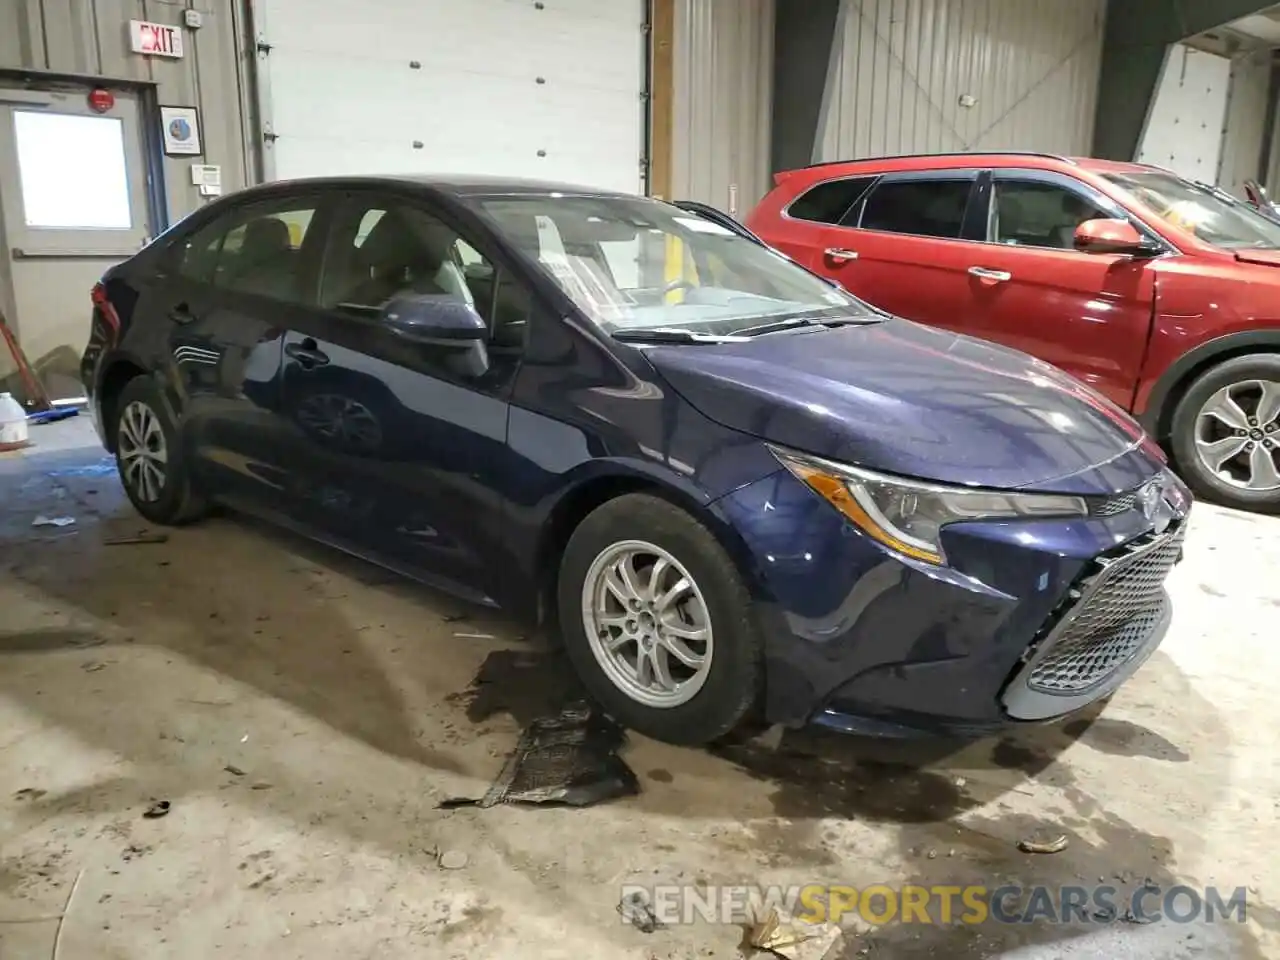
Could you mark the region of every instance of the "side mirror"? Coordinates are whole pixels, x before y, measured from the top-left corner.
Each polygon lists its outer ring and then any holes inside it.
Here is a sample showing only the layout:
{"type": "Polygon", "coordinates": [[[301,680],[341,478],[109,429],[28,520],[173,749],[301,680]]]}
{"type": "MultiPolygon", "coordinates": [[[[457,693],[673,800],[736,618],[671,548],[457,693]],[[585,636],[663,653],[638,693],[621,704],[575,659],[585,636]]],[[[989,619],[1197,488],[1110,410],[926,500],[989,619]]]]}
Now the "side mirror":
{"type": "Polygon", "coordinates": [[[416,342],[444,346],[468,347],[488,340],[488,328],[486,322],[470,304],[453,296],[434,294],[403,294],[392,299],[383,310],[382,319],[387,328],[400,336],[416,342]]]}
{"type": "Polygon", "coordinates": [[[1148,255],[1155,252],[1155,248],[1143,237],[1131,223],[1120,219],[1097,218],[1086,221],[1077,227],[1074,234],[1074,245],[1077,250],[1088,253],[1109,254],[1148,255]]]}

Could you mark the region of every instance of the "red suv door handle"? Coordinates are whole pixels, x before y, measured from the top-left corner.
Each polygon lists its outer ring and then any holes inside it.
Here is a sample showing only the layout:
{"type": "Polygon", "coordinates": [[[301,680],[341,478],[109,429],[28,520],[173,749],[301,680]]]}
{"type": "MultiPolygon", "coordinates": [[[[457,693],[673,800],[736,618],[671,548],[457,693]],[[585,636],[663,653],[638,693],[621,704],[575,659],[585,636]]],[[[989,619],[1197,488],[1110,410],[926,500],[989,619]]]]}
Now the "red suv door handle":
{"type": "Polygon", "coordinates": [[[1004,282],[1012,279],[1012,274],[1007,271],[989,269],[978,266],[973,266],[968,269],[968,273],[973,276],[981,279],[996,282],[1004,282]]]}
{"type": "Polygon", "coordinates": [[[850,249],[837,247],[829,247],[824,250],[824,256],[832,260],[839,262],[845,262],[858,259],[858,252],[850,249]]]}

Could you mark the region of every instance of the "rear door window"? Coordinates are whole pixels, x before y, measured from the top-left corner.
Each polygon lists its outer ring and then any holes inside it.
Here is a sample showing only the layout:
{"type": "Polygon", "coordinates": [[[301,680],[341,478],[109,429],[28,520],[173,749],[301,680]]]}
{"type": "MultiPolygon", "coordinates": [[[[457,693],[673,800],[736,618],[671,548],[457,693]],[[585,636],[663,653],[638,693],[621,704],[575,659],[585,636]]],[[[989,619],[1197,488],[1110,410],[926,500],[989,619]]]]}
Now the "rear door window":
{"type": "Polygon", "coordinates": [[[785,212],[790,218],[825,224],[856,223],[856,215],[851,220],[849,216],[876,177],[857,177],[826,181],[814,186],[792,202],[785,212]]]}
{"type": "Polygon", "coordinates": [[[960,239],[974,178],[930,178],[884,179],[874,187],[866,198],[859,225],[863,229],[918,236],[952,239],[960,239]]]}
{"type": "Polygon", "coordinates": [[[224,289],[286,301],[300,301],[305,299],[302,251],[320,202],[318,197],[290,198],[242,207],[212,221],[178,244],[173,254],[176,272],[185,278],[224,289]]]}

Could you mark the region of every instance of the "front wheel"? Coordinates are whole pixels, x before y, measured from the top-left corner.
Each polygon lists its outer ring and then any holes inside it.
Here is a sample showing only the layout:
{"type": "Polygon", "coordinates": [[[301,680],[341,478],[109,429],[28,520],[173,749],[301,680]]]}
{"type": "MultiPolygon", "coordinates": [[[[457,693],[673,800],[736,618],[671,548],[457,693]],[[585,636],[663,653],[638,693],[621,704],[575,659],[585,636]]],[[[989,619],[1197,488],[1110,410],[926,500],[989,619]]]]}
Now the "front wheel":
{"type": "Polygon", "coordinates": [[[168,525],[183,524],[199,518],[206,510],[205,502],[193,489],[184,460],[174,419],[158,385],[149,376],[139,376],[127,383],[114,406],[116,417],[113,427],[118,471],[126,493],[137,511],[150,522],[168,525]]]}
{"type": "Polygon", "coordinates": [[[1230,359],[1209,370],[1192,383],[1175,410],[1172,422],[1172,443],[1174,458],[1188,484],[1202,497],[1239,509],[1273,513],[1280,512],[1280,355],[1256,354],[1230,359]]]}
{"type": "Polygon", "coordinates": [[[705,744],[725,736],[743,722],[757,703],[762,673],[762,646],[747,590],[733,562],[706,527],[685,511],[656,496],[630,493],[602,505],[584,519],[566,546],[559,575],[558,606],[568,654],[586,688],[610,715],[626,726],[663,741],[685,744],[705,744]]]}

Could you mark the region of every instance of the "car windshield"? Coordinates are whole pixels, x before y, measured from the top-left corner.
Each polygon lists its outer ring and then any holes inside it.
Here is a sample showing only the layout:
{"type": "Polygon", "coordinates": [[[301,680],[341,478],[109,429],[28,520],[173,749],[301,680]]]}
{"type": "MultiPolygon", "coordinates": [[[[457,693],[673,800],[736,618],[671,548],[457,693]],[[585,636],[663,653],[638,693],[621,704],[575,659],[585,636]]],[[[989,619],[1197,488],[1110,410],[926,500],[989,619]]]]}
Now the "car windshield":
{"type": "Polygon", "coordinates": [[[1215,192],[1170,173],[1154,172],[1106,174],[1107,179],[1126,191],[1142,206],[1169,224],[1188,231],[1203,241],[1225,248],[1280,248],[1280,224],[1273,222],[1243,203],[1236,203],[1218,196],[1215,192]]]}
{"type": "Polygon", "coordinates": [[[506,238],[536,260],[584,313],[607,332],[671,329],[720,336],[787,320],[878,316],[869,306],[790,261],[786,257],[723,226],[669,204],[638,197],[542,195],[479,197],[475,202],[498,223],[506,238]]]}

